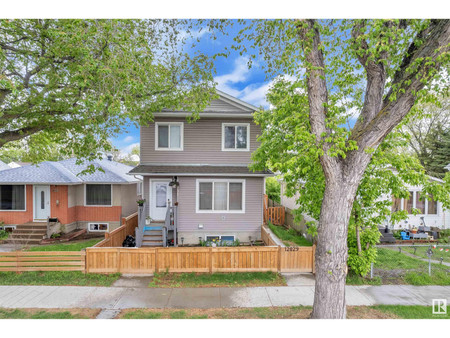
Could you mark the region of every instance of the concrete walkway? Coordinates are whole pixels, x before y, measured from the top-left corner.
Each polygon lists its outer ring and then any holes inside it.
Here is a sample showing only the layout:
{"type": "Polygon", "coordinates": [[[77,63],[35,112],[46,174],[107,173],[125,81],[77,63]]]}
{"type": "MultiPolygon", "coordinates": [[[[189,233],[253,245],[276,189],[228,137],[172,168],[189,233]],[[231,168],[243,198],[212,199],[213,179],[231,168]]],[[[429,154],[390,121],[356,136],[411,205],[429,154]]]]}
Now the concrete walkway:
{"type": "MultiPolygon", "coordinates": [[[[183,308],[260,307],[308,305],[313,305],[314,286],[304,286],[266,287],[240,288],[176,288],[172,289],[137,287],[90,287],[68,286],[0,286],[0,307],[7,308],[97,308],[102,309],[106,319],[108,313],[117,313],[120,309],[135,308],[183,308]]],[[[375,305],[380,304],[403,305],[422,305],[431,306],[432,299],[445,299],[450,300],[450,286],[423,286],[386,285],[382,286],[346,286],[346,293],[347,305],[375,305]]]]}

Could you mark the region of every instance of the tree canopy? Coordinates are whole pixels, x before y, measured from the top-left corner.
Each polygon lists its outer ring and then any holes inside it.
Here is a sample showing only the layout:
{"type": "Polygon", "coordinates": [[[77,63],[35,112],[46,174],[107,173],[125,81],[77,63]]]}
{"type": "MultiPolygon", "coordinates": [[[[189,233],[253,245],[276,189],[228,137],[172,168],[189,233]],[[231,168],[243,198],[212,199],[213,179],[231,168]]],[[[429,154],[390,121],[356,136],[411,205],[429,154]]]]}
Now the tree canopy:
{"type": "Polygon", "coordinates": [[[0,148],[9,142],[31,137],[44,132],[45,137],[36,137],[35,143],[50,141],[61,144],[60,153],[82,157],[98,157],[103,152],[111,149],[109,138],[117,134],[132,123],[152,121],[152,113],[170,107],[182,108],[198,113],[207,103],[213,94],[212,82],[213,68],[212,61],[200,53],[188,53],[184,48],[192,35],[188,21],[165,20],[62,20],[41,19],[37,20],[0,20],[0,148]]]}

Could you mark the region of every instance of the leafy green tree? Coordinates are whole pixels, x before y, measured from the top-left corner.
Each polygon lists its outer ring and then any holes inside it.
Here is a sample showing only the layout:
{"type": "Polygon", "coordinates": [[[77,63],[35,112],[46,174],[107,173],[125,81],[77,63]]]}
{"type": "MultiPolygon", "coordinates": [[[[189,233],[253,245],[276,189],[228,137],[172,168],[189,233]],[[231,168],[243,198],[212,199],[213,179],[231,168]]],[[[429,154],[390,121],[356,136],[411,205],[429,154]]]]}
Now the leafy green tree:
{"type": "MultiPolygon", "coordinates": [[[[319,216],[316,255],[316,281],[312,318],[346,318],[345,285],[347,269],[349,225],[359,187],[374,155],[388,136],[401,122],[417,102],[436,101],[440,91],[448,89],[448,73],[440,70],[449,66],[450,20],[256,20],[246,25],[235,39],[237,49],[244,53],[250,50],[257,50],[252,56],[265,65],[268,76],[285,75],[296,79],[298,93],[304,93],[297,98],[306,109],[284,106],[292,115],[300,113],[303,124],[290,117],[286,123],[294,124],[293,133],[275,138],[269,143],[279,143],[285,146],[283,154],[288,151],[291,141],[297,140],[298,149],[292,153],[291,157],[310,157],[316,161],[304,159],[302,165],[291,165],[284,172],[311,172],[316,189],[309,190],[322,197],[321,206],[311,206],[319,216]],[[347,127],[355,115],[357,119],[353,127],[347,127]],[[241,43],[248,40],[252,46],[241,43]]],[[[273,151],[271,155],[276,158],[280,156],[273,151]]],[[[265,163],[260,161],[259,168],[265,163]]]]}
{"type": "Polygon", "coordinates": [[[413,115],[405,125],[405,131],[410,134],[409,145],[422,164],[429,175],[440,178],[444,177],[446,171],[445,166],[450,163],[450,101],[447,96],[439,99],[438,105],[429,103],[417,106],[415,109],[422,111],[425,115],[423,119],[416,119],[413,115]]]}
{"type": "MultiPolygon", "coordinates": [[[[376,259],[375,245],[378,241],[380,234],[378,227],[387,223],[396,223],[408,217],[406,211],[393,210],[391,197],[406,198],[410,195],[408,186],[422,185],[424,194],[438,196],[444,207],[450,208],[450,197],[448,193],[450,186],[450,175],[444,185],[429,179],[416,157],[402,150],[408,143],[408,136],[398,128],[391,132],[374,153],[357,190],[349,222],[348,243],[348,267],[356,273],[363,276],[367,274],[370,268],[370,263],[376,259]]],[[[258,165],[267,165],[283,174],[287,189],[286,195],[293,197],[300,190],[297,202],[296,219],[305,213],[316,219],[320,219],[321,207],[325,189],[325,178],[318,159],[310,143],[304,141],[311,135],[310,125],[307,118],[309,111],[307,94],[298,93],[299,84],[281,80],[276,82],[267,97],[273,109],[260,111],[255,116],[255,121],[261,125],[262,133],[260,138],[261,146],[253,155],[258,165]]]]}
{"type": "Polygon", "coordinates": [[[280,197],[281,191],[281,186],[277,179],[274,177],[270,177],[266,178],[266,193],[270,199],[278,203],[282,202],[281,201],[280,197]]]}
{"type": "Polygon", "coordinates": [[[192,56],[183,48],[192,36],[189,22],[173,20],[43,20],[0,20],[0,149],[9,142],[20,140],[39,133],[45,133],[45,137],[34,140],[45,144],[49,139],[61,145],[59,152],[65,156],[85,157],[91,159],[111,150],[109,139],[123,130],[131,123],[145,123],[152,120],[152,113],[168,107],[182,108],[196,113],[202,110],[213,95],[212,80],[212,61],[202,54],[196,53],[192,56]]]}

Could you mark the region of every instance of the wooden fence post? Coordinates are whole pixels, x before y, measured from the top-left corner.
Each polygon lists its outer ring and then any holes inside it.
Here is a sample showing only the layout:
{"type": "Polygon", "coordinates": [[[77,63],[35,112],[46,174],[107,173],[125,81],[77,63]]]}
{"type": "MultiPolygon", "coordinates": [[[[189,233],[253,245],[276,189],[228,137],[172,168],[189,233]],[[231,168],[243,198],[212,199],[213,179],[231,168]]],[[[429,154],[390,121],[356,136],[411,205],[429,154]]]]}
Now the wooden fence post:
{"type": "Polygon", "coordinates": [[[155,248],[155,274],[159,272],[158,257],[158,248],[155,248]]]}
{"type": "Polygon", "coordinates": [[[281,246],[278,246],[278,262],[277,262],[278,264],[277,269],[280,274],[281,271],[281,260],[282,250],[281,246]]]}
{"type": "Polygon", "coordinates": [[[213,265],[213,256],[212,247],[210,247],[209,250],[209,257],[210,255],[209,264],[209,273],[212,273],[213,265]]]}
{"type": "Polygon", "coordinates": [[[316,246],[317,245],[313,244],[312,251],[312,273],[315,274],[315,256],[316,246]]]}

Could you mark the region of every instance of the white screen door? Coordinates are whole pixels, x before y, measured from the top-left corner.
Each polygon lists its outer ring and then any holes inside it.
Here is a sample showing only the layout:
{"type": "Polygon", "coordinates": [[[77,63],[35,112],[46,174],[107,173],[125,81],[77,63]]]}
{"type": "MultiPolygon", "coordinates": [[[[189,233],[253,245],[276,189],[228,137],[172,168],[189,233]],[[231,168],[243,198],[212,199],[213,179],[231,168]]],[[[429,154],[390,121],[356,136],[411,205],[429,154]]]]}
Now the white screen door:
{"type": "Polygon", "coordinates": [[[34,188],[34,219],[38,221],[46,221],[49,216],[50,218],[50,187],[46,186],[36,185],[34,188]]]}
{"type": "Polygon", "coordinates": [[[172,200],[172,187],[169,186],[169,181],[152,181],[151,185],[151,200],[150,217],[154,220],[160,221],[165,219],[167,209],[168,205],[168,200],[172,200]]]}

